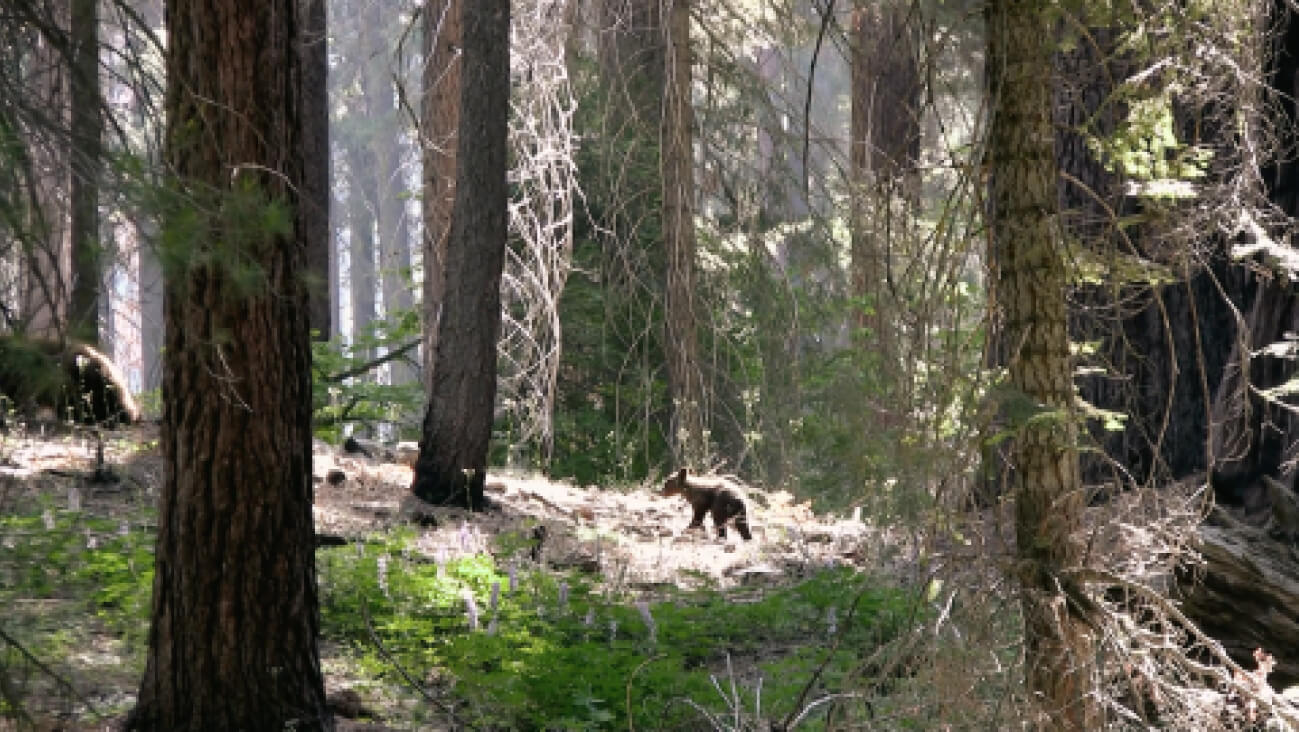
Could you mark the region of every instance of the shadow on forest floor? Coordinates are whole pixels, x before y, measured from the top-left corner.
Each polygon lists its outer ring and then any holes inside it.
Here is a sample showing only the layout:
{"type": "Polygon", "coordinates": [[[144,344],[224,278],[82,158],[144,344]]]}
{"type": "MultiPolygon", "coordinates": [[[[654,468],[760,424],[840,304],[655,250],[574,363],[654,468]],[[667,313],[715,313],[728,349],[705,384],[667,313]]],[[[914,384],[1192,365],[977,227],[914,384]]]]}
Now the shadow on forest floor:
{"type": "MultiPolygon", "coordinates": [[[[881,588],[880,577],[916,581],[900,562],[890,567],[883,558],[908,555],[903,541],[853,520],[817,516],[787,493],[749,492],[753,542],[684,530],[690,511],[681,498],[661,498],[656,484],[602,490],[518,475],[490,474],[487,489],[495,508],[483,514],[426,505],[409,496],[410,467],[351,455],[316,442],[316,532],[327,545],[317,552],[322,604],[322,666],[337,711],[374,720],[370,726],[340,719],[340,729],[626,726],[629,718],[665,725],[659,706],[696,698],[729,714],[758,687],[765,714],[783,714],[798,701],[798,692],[843,624],[856,642],[884,643],[917,619],[908,594],[881,588]],[[708,679],[711,672],[750,691],[724,702],[708,679]],[[632,708],[632,679],[645,686],[642,701],[632,708]]],[[[0,608],[0,630],[22,646],[0,646],[0,728],[25,713],[35,728],[101,728],[120,718],[133,702],[146,648],[156,497],[163,483],[156,424],[103,433],[105,464],[120,480],[96,484],[96,439],[85,429],[0,434],[0,608]]],[[[676,715],[699,722],[701,712],[679,702],[676,715]]],[[[838,673],[861,656],[860,647],[831,667],[838,673]]]]}

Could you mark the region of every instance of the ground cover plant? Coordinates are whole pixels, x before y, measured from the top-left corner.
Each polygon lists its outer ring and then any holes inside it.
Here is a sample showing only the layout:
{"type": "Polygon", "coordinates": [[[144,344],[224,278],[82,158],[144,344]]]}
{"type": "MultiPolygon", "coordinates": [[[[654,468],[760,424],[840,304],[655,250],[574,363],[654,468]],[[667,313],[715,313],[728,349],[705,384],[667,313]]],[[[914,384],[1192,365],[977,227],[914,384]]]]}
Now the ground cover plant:
{"type": "Polygon", "coordinates": [[[0,517],[0,607],[6,608],[0,628],[8,637],[0,658],[0,716],[30,721],[26,707],[36,710],[59,710],[65,715],[110,715],[126,710],[132,698],[123,692],[136,684],[143,665],[153,573],[152,509],[141,509],[129,515],[110,517],[91,515],[76,507],[57,507],[49,499],[23,510],[0,517]]]}
{"type": "Polygon", "coordinates": [[[400,539],[395,542],[333,548],[319,556],[323,580],[322,607],[326,636],[352,644],[365,667],[379,677],[392,673],[391,662],[426,675],[433,668],[441,700],[469,726],[530,729],[685,728],[705,723],[710,712],[725,718],[739,710],[746,716],[783,717],[795,708],[814,673],[820,670],[817,689],[842,689],[866,650],[894,639],[917,619],[911,594],[876,584],[848,568],[826,568],[795,584],[737,598],[718,590],[672,591],[652,601],[616,596],[580,574],[559,575],[535,568],[503,568],[487,555],[473,555],[443,562],[416,561],[400,539]],[[725,670],[743,667],[740,681],[725,670]]]}
{"type": "MultiPolygon", "coordinates": [[[[926,624],[931,605],[889,572],[870,573],[828,555],[843,553],[823,543],[826,552],[744,582],[676,564],[677,557],[709,557],[749,567],[763,558],[781,563],[801,551],[768,508],[757,541],[731,546],[696,531],[676,536],[689,514],[674,500],[609,491],[585,493],[541,481],[497,494],[506,505],[525,507],[530,490],[556,506],[593,504],[599,514],[621,516],[622,523],[599,529],[544,520],[551,532],[546,556],[537,558],[538,516],[497,514],[497,519],[439,512],[436,526],[387,519],[343,529],[323,517],[348,510],[377,516],[379,504],[397,506],[398,487],[386,482],[366,487],[366,470],[407,475],[405,466],[339,457],[351,476],[341,487],[319,482],[316,505],[321,537],[345,536],[345,543],[319,547],[316,562],[321,601],[321,654],[330,695],[353,693],[362,700],[360,716],[385,729],[416,729],[448,723],[476,729],[724,729],[761,720],[785,720],[807,708],[851,718],[869,713],[849,695],[876,682],[880,671],[862,660],[926,624]],[[617,548],[638,561],[664,563],[658,552],[668,551],[674,567],[651,579],[614,557],[617,548]],[[604,566],[576,564],[569,558],[596,541],[606,545],[604,566]]],[[[161,470],[154,427],[142,426],[104,442],[117,483],[92,483],[96,441],[65,433],[9,440],[0,501],[0,720],[92,728],[118,723],[133,705],[147,646],[157,516],[151,492],[161,470]]],[[[808,715],[798,728],[822,729],[824,717],[808,715]]],[[[892,670],[888,683],[905,676],[905,669],[892,670]]]]}

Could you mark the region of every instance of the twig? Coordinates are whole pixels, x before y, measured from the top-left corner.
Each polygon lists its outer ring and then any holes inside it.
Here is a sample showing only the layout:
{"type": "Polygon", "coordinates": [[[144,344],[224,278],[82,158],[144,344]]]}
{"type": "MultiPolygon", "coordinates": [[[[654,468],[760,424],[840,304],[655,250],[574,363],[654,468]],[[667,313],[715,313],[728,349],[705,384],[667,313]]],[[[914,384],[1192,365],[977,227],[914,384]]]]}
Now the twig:
{"type": "Polygon", "coordinates": [[[629,732],[635,731],[631,702],[631,687],[634,680],[638,673],[645,667],[655,661],[666,657],[662,654],[657,654],[645,660],[638,665],[629,676],[625,686],[626,691],[625,696],[627,711],[629,732]]]}
{"type": "Polygon", "coordinates": [[[417,692],[430,703],[436,706],[449,716],[457,728],[464,728],[464,722],[458,718],[455,712],[451,707],[428,691],[423,684],[415,680],[410,674],[392,655],[386,648],[374,628],[368,610],[368,603],[365,597],[361,596],[361,608],[363,617],[369,636],[377,649],[383,657],[403,678],[409,687],[417,692]]]}
{"type": "Polygon", "coordinates": [[[810,201],[810,169],[809,165],[810,145],[811,114],[816,66],[825,34],[832,19],[835,0],[828,0],[823,11],[817,8],[821,15],[821,22],[812,56],[809,65],[808,86],[804,114],[803,145],[803,176],[803,193],[806,200],[810,201]]]}
{"type": "Polygon", "coordinates": [[[88,699],[78,692],[72,684],[40,660],[24,647],[20,642],[10,635],[2,628],[0,628],[0,638],[16,650],[39,670],[51,678],[70,695],[85,706],[97,720],[103,721],[104,716],[88,699]]]}
{"type": "Polygon", "coordinates": [[[384,364],[402,357],[420,345],[420,339],[415,339],[404,344],[396,349],[389,352],[372,360],[335,374],[323,375],[322,380],[329,383],[339,383],[346,379],[366,373],[384,364]]]}
{"type": "Polygon", "coordinates": [[[836,652],[854,617],[860,601],[866,592],[866,587],[856,594],[832,645],[801,691],[794,705],[778,729],[787,730],[797,717],[801,717],[801,711],[808,694],[824,672],[836,652]]]}

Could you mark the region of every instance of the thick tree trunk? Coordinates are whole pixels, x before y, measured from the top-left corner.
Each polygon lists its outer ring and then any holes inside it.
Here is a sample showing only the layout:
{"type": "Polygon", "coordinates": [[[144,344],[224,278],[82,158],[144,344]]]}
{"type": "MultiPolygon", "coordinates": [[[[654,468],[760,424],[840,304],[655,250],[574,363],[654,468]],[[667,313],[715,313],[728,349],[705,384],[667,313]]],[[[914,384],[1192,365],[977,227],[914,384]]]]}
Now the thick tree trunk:
{"type": "Polygon", "coordinates": [[[325,0],[299,0],[299,11],[302,21],[297,42],[302,65],[302,155],[305,173],[299,210],[307,246],[306,273],[310,303],[310,326],[321,340],[329,340],[338,331],[333,316],[335,309],[331,284],[335,266],[330,219],[332,166],[330,161],[328,86],[327,12],[325,0]]]}
{"type": "Polygon", "coordinates": [[[1210,404],[1232,346],[1235,324],[1215,282],[1231,288],[1224,263],[1196,261],[1186,249],[1161,247],[1158,234],[1146,238],[1147,227],[1120,225],[1140,214],[1141,201],[1126,194],[1113,162],[1097,151],[1094,140],[1113,137],[1121,124],[1122,105],[1116,102],[1117,85],[1129,75],[1131,65],[1117,49],[1117,30],[1092,27],[1084,40],[1056,54],[1056,153],[1062,173],[1059,186],[1065,234],[1112,274],[1102,284],[1082,283],[1072,291],[1071,335],[1075,343],[1096,344],[1079,360],[1084,373],[1078,380],[1080,396],[1091,405],[1128,415],[1121,429],[1106,429],[1102,419],[1090,422],[1090,438],[1102,452],[1083,456],[1086,482],[1151,484],[1204,471],[1210,404]],[[1181,279],[1169,286],[1122,274],[1137,272],[1142,259],[1163,265],[1181,279]]]}
{"type": "Polygon", "coordinates": [[[305,232],[295,215],[304,175],[301,147],[297,0],[173,0],[167,7],[167,163],[184,192],[167,218],[177,247],[166,251],[166,350],[162,444],[166,474],[160,501],[149,650],[138,702],[127,727],[139,730],[330,730],[316,643],[319,628],[312,519],[310,357],[306,290],[304,286],[305,232]]]}
{"type": "MultiPolygon", "coordinates": [[[[1210,447],[1215,470],[1220,476],[1237,476],[1264,473],[1279,477],[1283,464],[1299,458],[1299,421],[1294,413],[1294,397],[1287,394],[1285,385],[1296,376],[1296,362],[1288,356],[1279,356],[1267,347],[1277,343],[1293,343],[1293,334],[1299,327],[1299,301],[1290,272],[1277,276],[1262,276],[1251,270],[1247,275],[1238,307],[1245,315],[1244,331],[1231,342],[1230,361],[1215,396],[1210,447]],[[1263,395],[1270,390],[1280,390],[1269,399],[1263,395]]],[[[1299,19],[1287,3],[1275,0],[1272,21],[1282,30],[1268,62],[1269,108],[1280,111],[1275,127],[1292,144],[1299,118],[1299,105],[1294,94],[1299,72],[1299,19]]],[[[1288,153],[1280,152],[1259,170],[1271,202],[1290,217],[1299,216],[1299,164],[1288,153]]],[[[1271,265],[1264,260],[1260,265],[1265,269],[1271,265]]]]}
{"type": "Polygon", "coordinates": [[[431,0],[426,5],[424,15],[424,50],[426,61],[423,83],[423,193],[424,215],[423,252],[424,284],[423,288],[424,342],[423,371],[426,389],[430,389],[437,348],[438,324],[445,296],[446,253],[455,197],[460,100],[461,54],[461,0],[431,0]]]}
{"type": "MultiPolygon", "coordinates": [[[[71,272],[69,211],[66,204],[69,182],[69,151],[54,135],[29,142],[27,168],[22,172],[30,189],[25,191],[27,220],[23,224],[27,235],[22,242],[24,260],[21,311],[22,327],[28,335],[59,339],[65,336],[70,298],[71,272]]],[[[37,100],[58,130],[68,123],[69,95],[68,65],[49,28],[34,31],[35,43],[25,58],[23,87],[36,91],[37,100]]],[[[55,0],[49,8],[52,18],[65,18],[68,10],[68,0],[55,0]]]]}
{"type": "MultiPolygon", "coordinates": [[[[1221,276],[1224,287],[1246,319],[1241,325],[1229,318],[1221,325],[1200,321],[1199,330],[1213,337],[1214,353],[1231,354],[1224,374],[1216,386],[1208,453],[1217,504],[1198,532],[1198,546],[1205,563],[1181,578],[1184,612],[1246,668],[1254,668],[1252,653],[1257,647],[1274,654],[1277,664],[1268,681],[1279,690],[1299,682],[1299,659],[1292,649],[1299,647],[1299,557],[1295,548],[1299,535],[1299,499],[1294,488],[1299,475],[1293,465],[1299,433],[1292,394],[1274,394],[1284,405],[1263,396],[1263,392],[1284,386],[1295,377],[1295,361],[1268,348],[1275,343],[1291,343],[1299,322],[1299,303],[1291,277],[1263,275],[1232,263],[1230,277],[1221,276]]],[[[1270,29],[1278,30],[1267,59],[1268,109],[1281,113],[1272,123],[1285,141],[1293,143],[1299,111],[1293,88],[1299,76],[1299,21],[1288,2],[1273,1],[1270,29]]],[[[1299,164],[1284,151],[1261,167],[1260,174],[1272,203],[1291,217],[1299,215],[1299,164]]],[[[1210,143],[1221,145],[1235,133],[1211,130],[1210,143]]]]}
{"type": "Polygon", "coordinates": [[[455,503],[477,509],[484,507],[483,489],[495,407],[497,338],[500,327],[500,279],[503,271],[507,229],[507,141],[509,102],[509,0],[476,0],[463,6],[463,50],[455,202],[445,258],[445,291],[436,323],[437,335],[432,370],[432,385],[412,487],[416,496],[433,503],[455,503]]]}
{"type": "Polygon", "coordinates": [[[1092,695],[1093,642],[1075,608],[1079,590],[1068,574],[1077,569],[1081,550],[1074,535],[1081,522],[1082,498],[1064,290],[1067,283],[1064,253],[1060,240],[1050,91],[1052,36],[1044,31],[1053,21],[1047,0],[992,0],[987,11],[988,45],[987,63],[992,115],[989,136],[991,259],[998,268],[991,305],[1001,320],[1008,349],[1009,385],[1037,407],[1037,414],[1017,425],[1011,453],[1016,514],[1016,533],[1024,620],[1026,684],[1041,705],[1044,728],[1072,730],[1095,729],[1100,720],[1092,695]]]}
{"type": "Polygon", "coordinates": [[[698,356],[698,320],[695,310],[695,260],[696,240],[694,228],[693,121],[689,0],[672,0],[667,26],[667,82],[664,88],[664,113],[662,123],[663,234],[666,257],[665,297],[665,353],[670,391],[673,402],[673,425],[670,442],[677,464],[699,468],[704,465],[708,454],[702,372],[698,356]]]}

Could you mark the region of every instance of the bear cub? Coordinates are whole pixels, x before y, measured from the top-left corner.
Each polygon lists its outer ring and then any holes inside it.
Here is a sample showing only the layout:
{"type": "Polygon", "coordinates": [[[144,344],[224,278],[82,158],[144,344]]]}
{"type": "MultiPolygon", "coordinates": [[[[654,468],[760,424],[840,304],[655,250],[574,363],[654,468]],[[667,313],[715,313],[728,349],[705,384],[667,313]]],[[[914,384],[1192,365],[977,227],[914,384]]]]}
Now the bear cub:
{"type": "Polygon", "coordinates": [[[702,528],[704,518],[711,510],[719,538],[726,536],[725,524],[730,518],[735,517],[735,527],[745,541],[752,539],[747,521],[746,506],[738,488],[725,478],[688,478],[686,469],[682,467],[676,475],[668,478],[664,485],[662,496],[683,495],[693,508],[693,518],[688,528],[702,528]]]}

